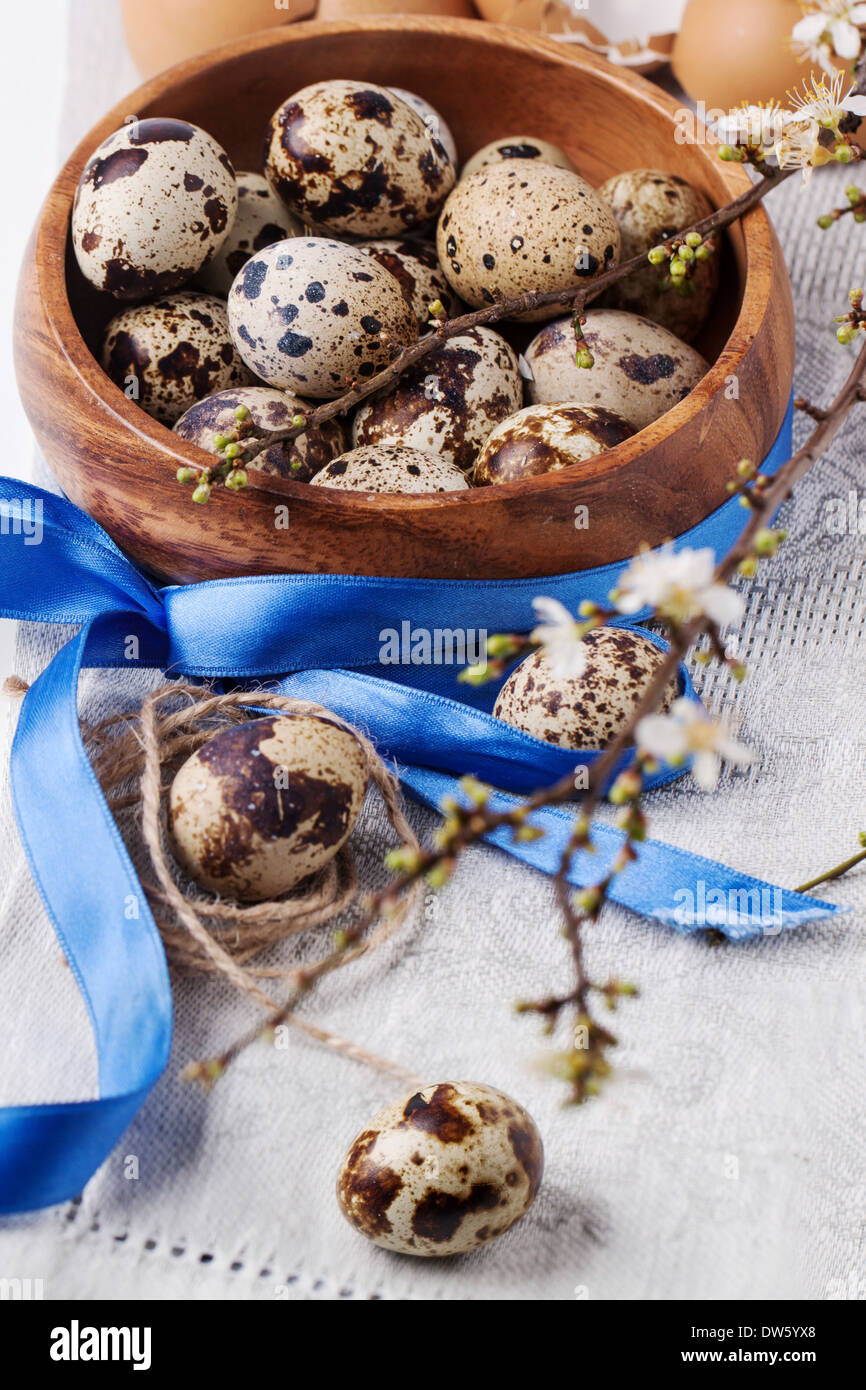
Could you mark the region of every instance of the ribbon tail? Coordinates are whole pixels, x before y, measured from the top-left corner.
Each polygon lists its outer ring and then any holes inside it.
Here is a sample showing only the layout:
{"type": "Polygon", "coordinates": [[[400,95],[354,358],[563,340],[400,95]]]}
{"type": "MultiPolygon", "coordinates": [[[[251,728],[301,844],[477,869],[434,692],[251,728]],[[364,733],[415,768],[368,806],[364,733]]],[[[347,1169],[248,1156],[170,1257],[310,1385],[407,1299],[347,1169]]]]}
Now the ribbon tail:
{"type": "MultiPolygon", "coordinates": [[[[637,847],[638,859],[613,879],[608,895],[613,902],[683,933],[714,927],[733,941],[770,936],[811,921],[826,919],[848,909],[765,882],[699,855],[650,839],[637,847]]],[[[499,828],[484,838],[519,861],[555,876],[573,824],[573,812],[557,806],[534,811],[528,822],[544,830],[544,837],[531,842],[514,842],[509,827],[499,828]]],[[[567,877],[575,887],[589,887],[603,879],[625,838],[623,832],[595,820],[590,828],[596,853],[575,853],[567,877]]],[[[463,798],[458,780],[427,768],[399,765],[399,779],[415,798],[437,811],[444,796],[463,798]]],[[[519,804],[519,799],[496,791],[489,800],[493,810],[505,810],[519,804]]]]}
{"type": "Polygon", "coordinates": [[[10,760],[15,815],[32,873],[63,951],[90,1013],[99,1072],[99,1098],[77,1102],[0,1108],[0,1213],[18,1212],[53,1204],[76,1196],[110,1152],[168,1062],[171,1041],[172,1004],[168,973],[160,936],[132,864],[89,762],[80,734],[77,697],[79,673],[92,645],[101,650],[118,617],[114,614],[95,619],[67,644],[32,686],[22,704],[10,760]]]}

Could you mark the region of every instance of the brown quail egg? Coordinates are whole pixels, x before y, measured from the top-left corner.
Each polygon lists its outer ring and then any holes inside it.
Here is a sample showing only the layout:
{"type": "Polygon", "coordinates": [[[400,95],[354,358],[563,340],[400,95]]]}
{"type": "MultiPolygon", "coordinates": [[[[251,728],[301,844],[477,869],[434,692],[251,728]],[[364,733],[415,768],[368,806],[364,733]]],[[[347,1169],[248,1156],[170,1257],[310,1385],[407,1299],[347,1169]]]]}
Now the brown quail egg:
{"type": "Polygon", "coordinates": [[[512,159],[531,160],[537,161],[576,172],[573,164],[564,151],[546,141],[523,135],[504,137],[488,144],[477,151],[465,164],[461,174],[462,179],[489,165],[512,159]]]}
{"type": "Polygon", "coordinates": [[[308,85],[284,102],[270,120],[265,147],[265,174],[276,192],[297,217],[335,233],[346,232],[365,237],[392,236],[435,216],[455,179],[455,168],[444,147],[415,109],[387,88],[353,81],[329,80],[308,85]]]}
{"type": "MultiPolygon", "coordinates": [[[[461,181],[446,200],[437,228],[437,250],[440,263],[455,293],[475,308],[528,291],[547,292],[587,284],[619,261],[620,233],[612,213],[580,174],[535,161],[510,159],[484,167],[461,181]]],[[[556,306],[539,308],[515,317],[528,321],[554,317],[561,309],[556,306]]]]}
{"type": "Polygon", "coordinates": [[[221,247],[198,276],[198,281],[205,290],[226,298],[237,274],[254,253],[276,242],[303,234],[303,226],[276,196],[263,176],[255,173],[238,173],[238,204],[235,220],[221,247]]]}
{"type": "MultiPolygon", "coordinates": [[[[269,433],[290,427],[295,416],[309,408],[307,403],[288,393],[265,387],[247,386],[218,392],[194,404],[173,426],[177,434],[209,452],[218,453],[214,440],[219,437],[234,440],[256,435],[266,441],[269,433]]],[[[277,441],[254,458],[244,467],[305,482],[310,480],[327,462],[343,453],[346,444],[343,429],[337,418],[321,422],[290,441],[277,441]]]]}
{"type": "MultiPolygon", "coordinates": [[[[621,259],[626,260],[643,253],[710,214],[713,209],[708,199],[679,176],[652,169],[636,169],[614,176],[599,188],[599,194],[611,207],[619,225],[622,239],[621,259]]],[[[648,265],[610,287],[605,293],[605,301],[613,307],[640,313],[667,328],[686,342],[695,337],[706,318],[718,283],[718,260],[712,254],[707,261],[694,263],[695,274],[678,286],[664,287],[664,267],[648,265]]]]}
{"type": "Polygon", "coordinates": [[[354,1229],[376,1244],[398,1253],[420,1256],[446,1256],[471,1252],[505,1231],[529,1211],[541,1183],[544,1159],[542,1141],[531,1115],[513,1099],[490,1086],[467,1082],[445,1082],[427,1086],[383,1108],[355,1138],[344,1158],[337,1181],[337,1197],[343,1213],[354,1229]]]}
{"type": "Polygon", "coordinates": [[[192,278],[219,250],[234,220],[238,201],[235,172],[224,150],[208,133],[184,121],[161,117],[131,120],[100,145],[84,168],[75,194],[70,233],[78,265],[86,278],[99,289],[125,300],[138,300],[168,292],[192,278]]]}
{"type": "Polygon", "coordinates": [[[401,444],[387,442],[353,449],[328,464],[312,479],[312,485],[356,491],[409,494],[463,490],[469,486],[460,469],[443,457],[401,444]]]}
{"type": "Polygon", "coordinates": [[[424,328],[430,319],[430,306],[440,300],[449,318],[457,312],[457,302],[440,267],[434,246],[429,242],[392,239],[382,239],[360,243],[358,248],[371,256],[397,279],[420,328],[424,328]]]}
{"type": "Polygon", "coordinates": [[[582,332],[595,363],[590,369],[578,367],[575,360],[575,342],[572,320],[565,317],[543,327],[526,349],[525,360],[532,377],[528,383],[530,398],[536,403],[580,402],[618,412],[639,431],[686,397],[710,368],[701,355],[668,330],[639,315],[620,310],[589,309],[582,332]]]}
{"type": "MultiPolygon", "coordinates": [[[[513,671],[498,695],[493,712],[495,717],[547,743],[576,750],[603,749],[625,726],[661,663],[664,653],[643,635],[626,629],[603,626],[590,631],[584,639],[587,659],[584,673],[578,679],[559,676],[552,670],[543,648],[539,648],[513,671]]],[[[672,677],[659,710],[666,712],[678,695],[678,679],[672,677]]]]}
{"type": "Polygon", "coordinates": [[[212,296],[187,290],[156,299],[150,304],[129,306],[107,324],[101,351],[101,365],[114,382],[152,416],[170,425],[197,400],[227,388],[247,384],[254,380],[232,345],[224,303],[212,296]]]}
{"type": "Polygon", "coordinates": [[[251,902],[277,897],[330,861],[348,836],[360,811],[368,779],[364,754],[353,735],[319,717],[282,715],[256,719],[217,733],[192,754],[177,772],[170,790],[168,828],[177,861],[200,886],[217,894],[251,902]]]}
{"type": "Polygon", "coordinates": [[[598,407],[563,404],[559,405],[535,405],[522,409],[496,427],[489,436],[476,462],[472,480],[476,485],[499,484],[562,469],[573,463],[593,458],[616,446],[635,432],[631,425],[615,412],[598,407]]]}
{"type": "Polygon", "coordinates": [[[456,169],[458,161],[457,147],[452,132],[437,109],[422,97],[417,94],[398,87],[390,87],[391,91],[405,102],[420,115],[425,125],[444,147],[452,164],[456,169]]]}
{"type": "Polygon", "coordinates": [[[397,383],[363,404],[356,413],[352,436],[356,446],[393,441],[436,454],[467,471],[493,428],[521,407],[522,382],[515,353],[503,337],[488,327],[478,326],[453,337],[404,372],[397,383]]]}
{"type": "Polygon", "coordinates": [[[232,286],[227,302],[229,324],[233,341],[247,366],[267,384],[313,398],[335,398],[345,391],[349,382],[372,376],[418,336],[416,320],[396,278],[363,251],[335,240],[295,238],[270,245],[247,261],[232,286]]]}

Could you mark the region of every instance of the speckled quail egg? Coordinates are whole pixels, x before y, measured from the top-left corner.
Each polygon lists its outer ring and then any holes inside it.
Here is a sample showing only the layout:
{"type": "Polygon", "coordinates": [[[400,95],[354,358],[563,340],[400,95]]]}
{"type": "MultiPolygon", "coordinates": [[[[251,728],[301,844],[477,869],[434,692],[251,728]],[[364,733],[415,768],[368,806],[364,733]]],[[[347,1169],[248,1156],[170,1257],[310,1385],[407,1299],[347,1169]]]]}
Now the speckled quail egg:
{"type": "MultiPolygon", "coordinates": [[[[455,293],[475,308],[528,291],[555,291],[589,283],[619,261],[620,233],[611,211],[602,203],[592,187],[576,173],[544,163],[512,159],[490,165],[461,180],[446,201],[437,227],[437,250],[440,263],[455,293]]],[[[515,316],[527,321],[554,317],[562,308],[546,306],[515,316]]]]}
{"type": "Polygon", "coordinates": [[[170,788],[168,826],[173,851],[179,863],[200,886],[221,895],[253,902],[277,897],[329,862],[349,835],[361,808],[367,783],[367,766],[361,747],[353,735],[319,717],[278,715],[253,720],[218,732],[189,757],[177,773],[170,788]]]}
{"type": "MultiPolygon", "coordinates": [[[[626,724],[662,661],[663,653],[649,638],[628,629],[603,626],[590,631],[585,639],[587,662],[583,675],[577,679],[560,677],[553,671],[542,647],[517,666],[501,689],[493,710],[495,717],[547,743],[576,750],[603,749],[626,724]]],[[[671,678],[659,710],[666,712],[678,695],[678,678],[671,678]]]]}
{"type": "Polygon", "coordinates": [[[531,1115],[513,1099],[490,1086],[467,1082],[445,1082],[427,1086],[383,1108],[356,1137],[344,1157],[336,1185],[340,1207],[353,1228],[376,1244],[400,1253],[419,1256],[445,1256],[471,1252],[505,1231],[529,1211],[541,1183],[544,1159],[542,1141],[531,1115]]]}
{"type": "MultiPolygon", "coordinates": [[[[291,427],[295,415],[310,408],[307,403],[288,393],[267,387],[249,386],[220,391],[194,404],[173,426],[177,434],[209,452],[218,453],[214,440],[220,436],[233,440],[255,435],[266,440],[269,433],[291,427]],[[247,412],[240,422],[237,417],[238,410],[247,412]]],[[[315,425],[291,441],[277,441],[249,461],[244,467],[305,482],[310,480],[327,462],[343,453],[346,441],[341,423],[335,418],[315,425]]]]}
{"type": "Polygon", "coordinates": [[[399,87],[390,87],[389,90],[393,92],[417,112],[427,127],[440,141],[456,170],[458,160],[457,147],[452,132],[439,111],[422,96],[399,87]]]}
{"type": "Polygon", "coordinates": [[[387,442],[353,449],[327,464],[312,480],[311,485],[357,491],[410,494],[464,490],[468,487],[464,474],[453,464],[443,457],[401,444],[387,442]]]}
{"type": "Polygon", "coordinates": [[[434,246],[429,242],[393,239],[380,239],[357,244],[358,248],[371,256],[397,279],[420,328],[425,327],[430,319],[430,306],[439,299],[449,318],[457,313],[457,302],[440,267],[434,246]]]}
{"type": "Polygon", "coordinates": [[[220,248],[234,220],[238,199],[235,172],[225,151],[208,133],[184,121],[161,117],[130,121],[101,144],[86,164],[76,189],[71,222],[72,243],[80,270],[92,284],[120,299],[135,300],[168,292],[192,278],[220,248]]]}
{"type": "Polygon", "coordinates": [[[346,232],[365,237],[389,236],[418,225],[436,214],[455,179],[454,167],[443,145],[417,112],[388,88],[353,81],[329,80],[308,85],[284,102],[270,119],[265,148],[265,174],[274,189],[296,216],[335,233],[346,232]]]}
{"type": "Polygon", "coordinates": [[[570,317],[546,325],[526,348],[525,361],[532,376],[528,383],[530,399],[538,403],[579,402],[603,407],[618,412],[639,431],[686,397],[710,368],[701,355],[668,330],[642,316],[619,310],[589,309],[582,332],[595,364],[589,369],[576,366],[574,330],[570,317]]]}
{"type": "Polygon", "coordinates": [[[171,424],[195,402],[225,388],[249,384],[253,379],[232,344],[224,303],[212,296],[183,290],[157,299],[150,304],[129,306],[110,321],[105,330],[100,361],[110,378],[149,414],[167,424],[171,424]]]}
{"type": "Polygon", "coordinates": [[[517,412],[493,430],[478,457],[473,474],[473,482],[477,485],[500,484],[562,469],[573,463],[593,458],[616,446],[635,432],[631,425],[615,412],[597,407],[568,404],[530,406],[517,412]]]}
{"type": "Polygon", "coordinates": [[[418,336],[416,320],[396,278],[365,253],[344,243],[322,238],[294,238],[269,246],[248,260],[233,284],[227,302],[229,326],[233,340],[246,365],[267,384],[313,398],[334,398],[346,391],[348,382],[371,377],[418,336]]]}
{"type": "Polygon", "coordinates": [[[198,283],[209,292],[226,298],[237,274],[254,253],[276,242],[303,234],[303,226],[276,196],[262,175],[245,172],[238,174],[238,204],[235,219],[222,245],[198,276],[198,283]]]}
{"type": "Polygon", "coordinates": [[[467,471],[493,428],[521,407],[522,382],[515,353],[503,337],[487,326],[477,326],[449,339],[402,374],[398,382],[359,406],[353,425],[353,440],[356,446],[396,441],[440,456],[467,471]]]}
{"type": "MultiPolygon", "coordinates": [[[[611,207],[619,225],[622,239],[621,259],[626,260],[643,253],[710,214],[713,209],[708,199],[679,176],[652,169],[635,169],[613,176],[598,189],[599,194],[611,207]]],[[[694,263],[694,275],[681,283],[682,287],[663,287],[667,278],[664,266],[647,266],[610,287],[605,293],[605,302],[614,307],[640,313],[667,328],[686,342],[695,337],[706,318],[718,283],[718,260],[712,254],[707,261],[694,263]]]]}
{"type": "Polygon", "coordinates": [[[515,135],[501,138],[484,146],[471,156],[462,169],[461,178],[465,178],[480,169],[510,159],[532,160],[563,168],[575,172],[573,163],[562,150],[548,142],[524,135],[515,135]]]}

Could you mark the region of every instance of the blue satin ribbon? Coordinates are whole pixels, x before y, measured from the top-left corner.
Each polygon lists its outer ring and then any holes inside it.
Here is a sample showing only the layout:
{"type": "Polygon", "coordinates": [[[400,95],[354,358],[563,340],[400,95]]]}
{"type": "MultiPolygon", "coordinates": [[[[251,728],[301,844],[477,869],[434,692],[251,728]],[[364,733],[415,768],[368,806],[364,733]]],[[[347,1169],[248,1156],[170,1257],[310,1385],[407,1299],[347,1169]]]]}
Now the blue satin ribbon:
{"type": "MultiPolygon", "coordinates": [[[[469,772],[497,787],[497,806],[597,757],[553,747],[491,718],[494,690],[457,685],[457,666],[380,665],[383,629],[529,630],[534,596],[553,595],[574,610],[583,598],[605,602],[622,563],[541,579],[510,581],[433,581],[318,575],[277,575],[158,588],[140,574],[99,526],[65,499],[13,480],[0,478],[0,616],[80,627],[30,689],[22,705],[10,761],[15,814],[33,876],[90,1014],[99,1068],[97,1097],[86,1101],[0,1108],[0,1211],[15,1213],[75,1197],[113,1147],[167,1064],[171,1041],[172,997],[161,941],[133,867],[90,767],[79,732],[77,694],[80,667],[160,667],[170,674],[219,679],[269,679],[274,689],[318,701],[370,732],[383,755],[396,760],[401,779],[411,795],[436,808],[445,794],[460,796],[458,776],[469,772]]],[[[753,879],[696,855],[648,840],[635,863],[613,881],[613,900],[684,932],[713,924],[735,940],[830,916],[839,908],[753,879]]],[[[488,837],[504,851],[545,872],[555,872],[570,826],[568,811],[547,808],[532,817],[546,832],[540,841],[515,844],[504,830],[488,837]]],[[[745,512],[732,500],[674,543],[726,550],[744,525],[745,512]]],[[[595,882],[622,842],[621,832],[597,822],[592,829],[597,854],[575,856],[569,878],[577,886],[595,882]]],[[[764,467],[770,473],[790,454],[790,414],[764,467]]],[[[680,773],[663,767],[652,784],[661,785],[680,773]]],[[[696,699],[684,667],[680,689],[696,699]]]]}

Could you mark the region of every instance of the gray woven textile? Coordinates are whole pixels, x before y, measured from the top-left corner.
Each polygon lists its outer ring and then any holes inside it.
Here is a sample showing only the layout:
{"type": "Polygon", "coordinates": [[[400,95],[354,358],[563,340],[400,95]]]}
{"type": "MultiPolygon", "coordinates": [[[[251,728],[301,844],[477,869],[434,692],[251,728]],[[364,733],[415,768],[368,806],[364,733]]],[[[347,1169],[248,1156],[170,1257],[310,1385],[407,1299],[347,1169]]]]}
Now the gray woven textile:
{"type": "MultiPolygon", "coordinates": [[[[621,1009],[617,1075],[599,1101],[574,1111],[537,1065],[548,1046],[533,1021],[514,1017],[512,1002],[562,985],[568,966],[549,881],[486,847],[469,852],[428,920],[410,926],[381,952],[329,980],[307,1004],[308,1016],[432,1079],[463,1077],[498,1085],[528,1105],[545,1137],[548,1173],[528,1219],[486,1250],[459,1261],[412,1261],[367,1246],[341,1219],[331,1190],[341,1154],[356,1130],[399,1089],[388,1079],[296,1037],[286,1051],[254,1046],[207,1098],[177,1080],[185,1061],[217,1050],[251,1019],[250,1011],[222,984],[176,980],[176,1039],[172,1064],[118,1148],[75,1204],[0,1222],[0,1274],[44,1279],[45,1297],[531,1299],[810,1298],[865,1296],[858,1272],[863,1253],[863,1015],[861,990],[866,873],[856,871],[825,892],[853,910],[834,921],[751,944],[713,948],[609,907],[587,942],[590,967],[637,981],[642,995],[621,1009]],[[138,1157],[138,1180],[123,1176],[127,1155],[138,1157]]],[[[704,680],[704,694],[757,752],[753,768],[724,776],[715,796],[702,795],[687,781],[650,798],[653,835],[790,886],[852,853],[866,818],[864,802],[864,536],[829,530],[829,503],[863,487],[863,416],[853,418],[785,511],[792,539],[746,590],[749,607],[739,648],[752,674],[736,693],[715,673],[704,680]]],[[[69,1099],[95,1094],[93,1045],[85,1010],[45,916],[18,845],[4,784],[0,846],[0,1103],[69,1099]]],[[[840,170],[803,197],[793,181],[773,197],[771,209],[790,264],[798,308],[798,389],[826,401],[850,361],[827,326],[866,264],[865,231],[847,219],[829,235],[815,229],[815,212],[840,200],[849,175],[840,170]]],[[[84,3],[71,27],[76,88],[69,92],[59,156],[133,80],[107,5],[84,3]]],[[[82,709],[88,719],[134,703],[150,679],[91,671],[82,681],[82,709]]],[[[367,881],[376,883],[389,833],[379,804],[370,802],[353,840],[367,881]]],[[[16,669],[31,680],[63,640],[58,631],[29,629],[21,633],[16,669]]],[[[298,948],[298,957],[318,954],[326,937],[319,931],[298,948]]],[[[415,810],[418,831],[428,835],[436,818],[415,810]]]]}

